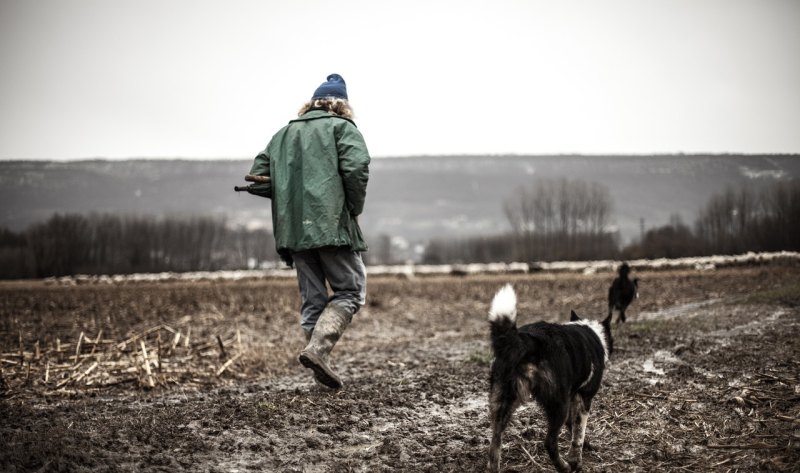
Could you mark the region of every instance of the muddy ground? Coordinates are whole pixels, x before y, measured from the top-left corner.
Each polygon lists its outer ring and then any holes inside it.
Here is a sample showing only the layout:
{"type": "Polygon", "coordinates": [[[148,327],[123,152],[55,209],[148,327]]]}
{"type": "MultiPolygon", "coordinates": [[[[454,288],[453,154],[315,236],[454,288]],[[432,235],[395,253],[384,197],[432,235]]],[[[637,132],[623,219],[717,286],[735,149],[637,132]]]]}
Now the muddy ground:
{"type": "MultiPolygon", "coordinates": [[[[570,309],[599,320],[604,314],[606,292],[612,273],[589,275],[564,274],[370,279],[368,301],[334,352],[334,362],[346,384],[338,393],[318,388],[294,358],[303,345],[297,322],[298,294],[293,280],[58,286],[37,282],[0,284],[0,396],[0,471],[137,471],[279,472],[484,471],[489,432],[487,413],[487,380],[491,357],[485,316],[493,293],[508,280],[513,283],[520,299],[519,322],[567,320],[570,309]]],[[[584,455],[584,471],[634,472],[733,471],[800,471],[800,268],[790,263],[709,271],[638,272],[641,296],[628,311],[628,323],[615,326],[615,352],[590,416],[587,434],[597,449],[584,455]]],[[[544,422],[537,407],[530,404],[517,412],[504,440],[502,464],[504,471],[554,471],[543,449],[544,422]]],[[[569,447],[564,433],[560,447],[569,447]]]]}

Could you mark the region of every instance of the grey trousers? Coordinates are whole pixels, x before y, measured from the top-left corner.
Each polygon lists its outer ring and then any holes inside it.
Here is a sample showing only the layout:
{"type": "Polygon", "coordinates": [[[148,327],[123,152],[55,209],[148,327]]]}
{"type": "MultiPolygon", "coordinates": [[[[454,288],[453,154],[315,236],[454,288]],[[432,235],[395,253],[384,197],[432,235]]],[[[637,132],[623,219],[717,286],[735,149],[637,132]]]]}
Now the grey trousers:
{"type": "Polygon", "coordinates": [[[337,304],[352,314],[356,313],[365,302],[366,292],[366,270],[360,254],[347,247],[327,247],[293,253],[302,303],[301,308],[301,326],[307,332],[313,330],[321,313],[329,303],[337,304]],[[329,296],[326,283],[330,285],[333,294],[329,296]]]}

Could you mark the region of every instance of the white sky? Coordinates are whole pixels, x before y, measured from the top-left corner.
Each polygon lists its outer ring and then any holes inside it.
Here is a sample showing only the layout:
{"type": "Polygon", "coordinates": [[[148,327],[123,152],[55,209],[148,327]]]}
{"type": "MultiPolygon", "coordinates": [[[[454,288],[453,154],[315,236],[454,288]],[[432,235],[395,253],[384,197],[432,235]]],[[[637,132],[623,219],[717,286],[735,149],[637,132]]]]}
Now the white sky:
{"type": "Polygon", "coordinates": [[[274,132],[289,120],[330,72],[343,75],[359,126],[374,157],[432,154],[659,153],[683,152],[800,153],[800,0],[725,0],[447,1],[425,0],[386,1],[312,0],[259,1],[141,0],[0,0],[0,159],[61,159],[101,157],[251,158],[264,147],[274,132]]]}

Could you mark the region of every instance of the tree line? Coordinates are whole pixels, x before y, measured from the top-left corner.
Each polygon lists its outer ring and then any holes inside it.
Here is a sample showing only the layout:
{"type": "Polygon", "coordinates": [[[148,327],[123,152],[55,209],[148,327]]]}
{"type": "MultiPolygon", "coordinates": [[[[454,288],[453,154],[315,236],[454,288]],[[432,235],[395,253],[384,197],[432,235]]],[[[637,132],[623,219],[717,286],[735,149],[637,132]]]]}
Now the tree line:
{"type": "Polygon", "coordinates": [[[750,251],[800,251],[800,180],[778,181],[771,185],[760,189],[743,188],[738,190],[730,188],[711,197],[701,210],[692,228],[674,214],[668,224],[647,231],[639,241],[623,249],[623,258],[644,258],[701,256],[717,254],[738,254],[750,251]]]}
{"type": "Polygon", "coordinates": [[[518,188],[503,204],[503,209],[511,227],[510,233],[493,236],[466,238],[455,241],[435,240],[427,247],[423,260],[430,264],[450,262],[457,263],[486,263],[490,262],[580,260],[617,257],[618,251],[617,235],[609,230],[613,206],[608,188],[600,184],[562,178],[557,180],[537,179],[529,188],[518,188]]]}
{"type": "MultiPolygon", "coordinates": [[[[647,230],[639,240],[620,248],[618,234],[612,228],[613,203],[608,188],[599,184],[567,179],[535,180],[530,187],[517,189],[502,205],[512,230],[504,234],[457,239],[435,239],[429,242],[422,258],[425,264],[554,261],[559,260],[628,259],[736,254],[751,251],[800,250],[800,180],[780,181],[763,188],[729,189],[710,198],[692,225],[686,224],[677,213],[664,225],[647,230]]],[[[158,218],[153,216],[57,214],[18,233],[0,227],[0,279],[37,278],[75,274],[126,274],[142,272],[217,270],[252,268],[266,262],[278,262],[272,234],[264,229],[231,228],[222,218],[206,217],[158,218]]],[[[368,255],[373,263],[386,263],[377,240],[374,255],[368,255]]]]}
{"type": "Polygon", "coordinates": [[[555,180],[536,180],[529,188],[518,188],[503,204],[512,231],[501,235],[474,237],[454,240],[438,239],[428,244],[422,262],[430,264],[452,263],[525,262],[567,260],[667,258],[721,254],[737,254],[749,251],[800,250],[800,185],[797,180],[781,181],[760,189],[745,188],[737,190],[729,189],[711,197],[696,219],[693,228],[683,222],[679,214],[674,214],[667,224],[648,230],[639,240],[620,248],[618,234],[610,228],[610,217],[613,213],[613,204],[608,188],[599,184],[565,179],[555,180]]]}
{"type": "Polygon", "coordinates": [[[144,272],[186,271],[236,269],[252,267],[266,261],[277,261],[272,233],[264,229],[229,228],[224,219],[211,217],[167,217],[96,214],[89,215],[71,214],[55,214],[44,222],[36,224],[19,233],[0,228],[0,279],[35,278],[76,274],[126,274],[144,272]]]}

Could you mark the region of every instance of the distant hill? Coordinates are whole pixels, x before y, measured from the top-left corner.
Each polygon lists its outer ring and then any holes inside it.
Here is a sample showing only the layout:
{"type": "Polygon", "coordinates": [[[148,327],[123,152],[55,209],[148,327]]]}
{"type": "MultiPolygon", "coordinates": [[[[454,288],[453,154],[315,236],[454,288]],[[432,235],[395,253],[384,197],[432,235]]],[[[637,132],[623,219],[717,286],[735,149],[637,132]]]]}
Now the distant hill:
{"type": "MultiPolygon", "coordinates": [[[[738,188],[763,185],[779,179],[797,178],[800,174],[800,155],[566,156],[440,156],[373,159],[366,210],[360,221],[368,238],[383,235],[403,238],[411,242],[440,237],[448,238],[501,233],[509,228],[503,209],[503,201],[512,196],[517,188],[530,185],[536,178],[569,178],[604,184],[609,188],[614,204],[613,222],[618,226],[623,243],[639,235],[641,218],[647,228],[667,223],[671,214],[678,213],[690,225],[711,196],[729,187],[738,188]]],[[[142,160],[118,161],[95,160],[64,162],[0,161],[0,226],[19,231],[56,213],[81,213],[100,212],[169,215],[189,214],[222,215],[232,224],[269,224],[269,205],[266,199],[232,192],[233,185],[243,184],[242,177],[250,168],[250,160],[142,160]]]]}

